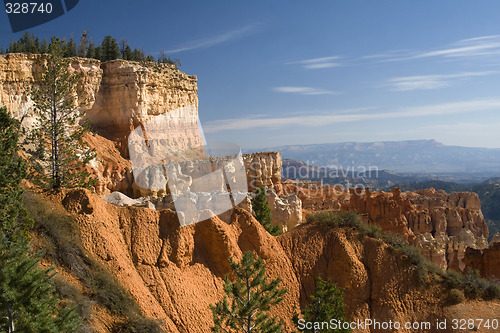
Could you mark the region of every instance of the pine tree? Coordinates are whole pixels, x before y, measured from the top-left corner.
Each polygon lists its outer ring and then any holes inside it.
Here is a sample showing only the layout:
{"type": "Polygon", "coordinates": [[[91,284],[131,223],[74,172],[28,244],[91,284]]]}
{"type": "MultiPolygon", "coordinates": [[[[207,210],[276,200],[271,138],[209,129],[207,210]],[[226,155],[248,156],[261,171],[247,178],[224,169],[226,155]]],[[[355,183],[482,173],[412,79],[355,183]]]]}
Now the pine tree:
{"type": "Polygon", "coordinates": [[[132,60],[135,61],[145,61],[146,57],[143,51],[136,48],[135,48],[132,53],[132,60]]]}
{"type": "Polygon", "coordinates": [[[64,45],[63,50],[64,48],[64,52],[63,56],[66,57],[76,57],[77,55],[77,48],[76,44],[73,39],[71,37],[68,43],[64,45]]]}
{"type": "Polygon", "coordinates": [[[42,64],[43,72],[39,87],[34,87],[31,94],[38,123],[38,127],[34,129],[31,136],[37,145],[37,156],[42,163],[34,165],[39,174],[38,181],[42,185],[56,189],[63,187],[92,187],[96,181],[90,177],[90,173],[84,167],[95,157],[94,151],[87,148],[83,142],[83,137],[88,130],[86,126],[77,126],[76,121],[84,115],[79,108],[83,105],[77,105],[76,100],[78,93],[77,89],[81,74],[77,74],[70,71],[70,65],[68,60],[62,58],[62,42],[56,38],[52,38],[49,55],[46,62],[42,64]],[[50,170],[50,177],[44,177],[46,169],[50,170]],[[46,154],[44,149],[50,149],[50,153],[46,154]]]}
{"type": "Polygon", "coordinates": [[[72,332],[76,330],[78,322],[74,309],[69,307],[60,310],[58,298],[55,294],[51,270],[43,270],[38,267],[39,255],[33,257],[28,254],[30,250],[28,233],[33,225],[33,221],[27,218],[27,212],[22,203],[23,195],[19,185],[26,174],[26,165],[17,157],[18,143],[19,123],[10,117],[5,108],[0,108],[0,200],[1,204],[0,209],[0,332],[27,332],[31,333],[42,332],[52,333],[59,332],[72,332]]]}
{"type": "Polygon", "coordinates": [[[95,43],[92,41],[90,41],[88,47],[86,55],[87,58],[95,58],[96,56],[95,43]]]}
{"type": "Polygon", "coordinates": [[[120,58],[120,50],[117,42],[116,39],[112,38],[111,36],[107,35],[101,44],[102,50],[101,57],[101,61],[108,61],[118,59],[120,58]]]}
{"type": "Polygon", "coordinates": [[[40,53],[44,54],[47,53],[48,53],[49,49],[47,40],[44,38],[42,41],[42,42],[40,46],[40,53]]]}
{"type": "Polygon", "coordinates": [[[102,60],[102,47],[99,45],[95,47],[94,52],[94,58],[98,60],[102,60]]]}
{"type": "Polygon", "coordinates": [[[236,277],[236,281],[232,282],[227,275],[225,278],[224,290],[227,295],[218,304],[209,306],[213,313],[214,326],[211,328],[212,332],[223,332],[230,333],[243,332],[248,333],[252,332],[257,333],[276,333],[283,332],[283,322],[277,323],[275,318],[270,317],[268,313],[271,307],[281,303],[287,290],[278,287],[281,281],[280,278],[268,282],[265,273],[265,265],[261,258],[254,259],[254,254],[249,251],[244,253],[243,257],[240,263],[236,263],[231,257],[229,261],[236,277]]]}
{"type": "Polygon", "coordinates": [[[128,45],[128,41],[127,39],[124,39],[120,40],[120,49],[121,59],[127,60],[126,55],[126,49],[127,47],[131,48],[128,45]]]}
{"type": "Polygon", "coordinates": [[[267,201],[266,194],[266,188],[262,185],[255,191],[255,197],[251,200],[252,208],[254,212],[255,217],[271,235],[276,236],[281,234],[279,226],[272,224],[271,210],[267,201]]]}
{"type": "Polygon", "coordinates": [[[128,60],[132,60],[132,51],[129,45],[128,44],[125,48],[124,52],[123,59],[128,60]]]}
{"type": "Polygon", "coordinates": [[[81,35],[80,44],[79,42],[77,53],[78,57],[86,57],[87,55],[87,53],[89,41],[88,31],[86,30],[84,30],[81,35]]]}
{"type": "MultiPolygon", "coordinates": [[[[311,296],[311,303],[302,311],[303,319],[307,322],[329,322],[333,319],[336,319],[340,323],[345,321],[345,307],[343,299],[343,291],[337,288],[335,284],[329,281],[325,281],[320,277],[318,277],[316,287],[315,294],[311,296]]],[[[328,329],[314,328],[308,330],[304,330],[301,332],[324,333],[328,332],[347,333],[352,331],[349,329],[344,329],[340,328],[336,329],[328,329]]],[[[297,315],[294,319],[297,323],[298,320],[297,315]]]]}
{"type": "Polygon", "coordinates": [[[17,43],[13,40],[11,39],[8,50],[8,53],[14,53],[18,52],[17,47],[17,43]]]}

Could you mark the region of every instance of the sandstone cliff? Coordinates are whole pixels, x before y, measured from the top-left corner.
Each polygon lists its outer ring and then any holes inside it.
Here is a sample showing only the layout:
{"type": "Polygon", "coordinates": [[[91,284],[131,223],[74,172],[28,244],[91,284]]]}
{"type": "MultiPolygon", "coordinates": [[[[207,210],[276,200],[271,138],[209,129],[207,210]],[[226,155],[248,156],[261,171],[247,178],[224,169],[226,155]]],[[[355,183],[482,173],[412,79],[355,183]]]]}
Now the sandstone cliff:
{"type": "MultiPolygon", "coordinates": [[[[169,210],[158,211],[145,208],[112,206],[86,190],[71,190],[47,197],[56,206],[58,201],[76,218],[78,231],[84,247],[88,253],[110,271],[140,306],[145,316],[161,320],[167,332],[208,332],[212,321],[209,305],[218,301],[224,294],[222,287],[224,275],[230,272],[227,260],[230,256],[240,259],[243,251],[252,250],[266,261],[268,277],[283,279],[282,286],[288,289],[284,302],[272,310],[272,314],[284,319],[287,333],[292,331],[291,317],[295,307],[306,305],[314,288],[314,277],[320,275],[324,278],[329,278],[343,288],[349,317],[355,319],[374,318],[378,320],[397,320],[402,321],[435,320],[442,309],[441,296],[445,292],[439,284],[429,288],[421,287],[415,280],[414,270],[400,256],[396,255],[381,241],[361,236],[357,231],[345,229],[332,229],[324,225],[310,224],[301,226],[277,238],[270,236],[256,220],[246,211],[238,208],[232,212],[230,222],[226,223],[215,217],[191,226],[181,227],[175,213],[169,210]]],[[[81,267],[58,267],[68,281],[77,281],[70,271],[81,267]]],[[[97,332],[109,332],[110,328],[103,326],[97,332]]],[[[369,329],[356,332],[371,332],[369,329]]]]}
{"type": "MultiPolygon", "coordinates": [[[[134,129],[139,130],[140,138],[147,146],[143,155],[151,154],[151,150],[155,150],[152,156],[159,155],[152,142],[161,142],[161,149],[185,154],[187,150],[202,147],[203,143],[198,128],[198,115],[197,78],[179,71],[173,65],[116,60],[103,63],[97,60],[84,58],[70,58],[70,70],[83,75],[79,86],[82,92],[77,101],[78,104],[86,101],[82,107],[96,132],[92,135],[87,135],[86,140],[90,147],[97,150],[97,158],[90,164],[90,169],[98,178],[96,192],[104,196],[117,190],[131,197],[166,195],[170,191],[166,187],[166,180],[159,174],[159,190],[150,190],[137,185],[137,174],[133,175],[133,164],[129,161],[128,136],[134,129]],[[156,119],[170,121],[157,131],[156,119]],[[165,131],[164,126],[168,126],[168,139],[163,135],[165,131]],[[157,118],[165,114],[176,119],[157,118]]],[[[20,54],[0,55],[0,105],[5,105],[10,113],[19,119],[24,116],[24,125],[30,127],[34,120],[30,92],[31,87],[38,85],[44,55],[20,54]]],[[[280,193],[281,169],[282,160],[280,153],[271,153],[244,154],[243,159],[245,164],[250,192],[262,184],[280,193]]],[[[209,163],[199,162],[194,170],[188,162],[183,165],[180,173],[192,179],[211,172],[220,166],[209,163]]],[[[141,148],[139,144],[133,148],[141,148]]],[[[221,160],[214,164],[225,162],[221,160]]]]}
{"type": "MultiPolygon", "coordinates": [[[[196,77],[188,75],[176,69],[173,65],[150,63],[142,63],[119,60],[115,60],[103,63],[95,59],[83,58],[70,58],[70,69],[75,72],[83,74],[79,87],[83,92],[77,99],[78,104],[85,103],[81,110],[86,111],[88,118],[101,135],[122,145],[121,152],[126,155],[126,138],[131,130],[155,116],[183,107],[194,106],[196,114],[187,115],[190,119],[185,119],[186,123],[191,123],[196,130],[190,133],[192,142],[201,143],[201,138],[197,130],[198,126],[197,109],[198,105],[196,77]]],[[[16,118],[20,118],[25,114],[28,125],[32,120],[30,93],[31,86],[37,85],[41,72],[41,66],[40,62],[44,60],[44,55],[22,54],[0,55],[0,105],[5,105],[10,113],[16,118]]]]}
{"type": "Polygon", "coordinates": [[[412,192],[401,193],[400,188],[393,188],[391,193],[383,192],[373,192],[367,187],[363,192],[360,188],[352,189],[346,194],[345,189],[313,182],[297,182],[288,180],[283,182],[283,193],[297,193],[302,202],[304,214],[317,211],[326,210],[342,211],[346,210],[358,212],[366,223],[380,225],[383,230],[404,235],[407,240],[421,249],[422,253],[434,263],[443,269],[452,269],[463,272],[467,266],[465,257],[467,248],[482,250],[487,248],[488,229],[481,211],[481,204],[477,194],[464,192],[448,194],[443,191],[437,191],[433,188],[412,192]]]}
{"type": "MultiPolygon", "coordinates": [[[[369,318],[385,321],[433,321],[437,318],[448,318],[449,308],[443,306],[442,299],[447,294],[440,283],[425,288],[415,281],[415,271],[401,256],[397,255],[384,243],[378,240],[361,236],[358,232],[348,229],[332,229],[325,225],[311,224],[303,225],[277,238],[270,236],[247,211],[237,208],[232,213],[228,224],[215,217],[191,226],[181,227],[175,213],[167,209],[160,211],[137,207],[114,207],[87,190],[71,190],[52,195],[47,198],[54,205],[62,205],[74,217],[83,246],[90,255],[112,273],[140,306],[145,316],[160,320],[167,332],[208,332],[212,321],[209,306],[223,297],[223,276],[229,272],[228,257],[241,258],[242,252],[252,250],[266,261],[268,277],[283,279],[282,286],[289,289],[282,304],[272,310],[272,314],[285,320],[286,332],[292,332],[291,316],[295,307],[305,306],[314,290],[315,275],[331,279],[343,288],[349,318],[362,320],[369,318]]],[[[58,267],[64,278],[77,284],[76,272],[83,268],[77,265],[70,267],[58,267]]],[[[472,304],[461,310],[463,315],[472,316],[486,315],[475,311],[476,305],[472,304]]],[[[500,304],[494,302],[489,305],[493,312],[488,318],[500,313],[500,304]]],[[[100,325],[96,332],[112,332],[112,325],[100,325]]],[[[360,329],[355,332],[384,332],[379,330],[360,329]]],[[[105,319],[100,312],[95,314],[101,323],[105,319]]],[[[408,333],[412,330],[400,330],[408,333]]]]}

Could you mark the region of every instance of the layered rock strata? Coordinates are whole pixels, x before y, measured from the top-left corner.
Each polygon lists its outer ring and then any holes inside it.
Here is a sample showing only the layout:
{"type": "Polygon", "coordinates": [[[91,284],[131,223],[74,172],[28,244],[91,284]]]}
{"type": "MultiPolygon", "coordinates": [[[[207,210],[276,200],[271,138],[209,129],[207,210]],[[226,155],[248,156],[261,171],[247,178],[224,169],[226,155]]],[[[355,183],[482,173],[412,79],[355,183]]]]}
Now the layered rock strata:
{"type": "MultiPolygon", "coordinates": [[[[282,304],[271,309],[271,314],[283,319],[286,333],[295,329],[291,320],[293,312],[308,304],[315,287],[315,276],[330,279],[343,289],[348,317],[356,321],[370,318],[382,321],[434,321],[442,311],[442,298],[446,292],[438,283],[425,288],[417,283],[415,272],[401,256],[397,256],[382,241],[362,236],[353,230],[331,228],[322,224],[305,224],[279,237],[271,237],[250,213],[238,208],[233,211],[228,224],[215,217],[191,226],[181,227],[175,213],[167,209],[159,211],[136,207],[114,207],[86,190],[71,190],[50,198],[52,202],[61,202],[69,213],[75,214],[83,247],[104,265],[131,294],[142,309],[144,315],[159,320],[168,332],[208,332],[213,322],[209,305],[223,299],[223,277],[230,272],[228,257],[240,259],[244,251],[250,250],[265,260],[268,278],[282,278],[280,286],[288,289],[282,304]]],[[[356,332],[374,332],[369,327],[356,332]]]]}
{"type": "MultiPolygon", "coordinates": [[[[132,130],[142,125],[152,118],[183,107],[192,107],[196,112],[187,115],[182,121],[191,129],[178,136],[183,140],[177,144],[179,150],[190,144],[198,146],[203,144],[198,129],[197,109],[198,105],[197,88],[197,78],[179,71],[174,65],[151,63],[143,63],[120,60],[115,60],[103,63],[95,59],[83,58],[70,58],[70,71],[83,74],[78,87],[81,92],[76,101],[91,122],[94,129],[102,135],[118,144],[123,155],[127,157],[127,137],[132,130]]],[[[45,59],[43,55],[23,54],[14,54],[0,55],[0,105],[5,105],[10,113],[17,118],[25,117],[25,124],[28,125],[34,121],[30,96],[31,86],[38,86],[42,69],[41,64],[45,59]]]]}

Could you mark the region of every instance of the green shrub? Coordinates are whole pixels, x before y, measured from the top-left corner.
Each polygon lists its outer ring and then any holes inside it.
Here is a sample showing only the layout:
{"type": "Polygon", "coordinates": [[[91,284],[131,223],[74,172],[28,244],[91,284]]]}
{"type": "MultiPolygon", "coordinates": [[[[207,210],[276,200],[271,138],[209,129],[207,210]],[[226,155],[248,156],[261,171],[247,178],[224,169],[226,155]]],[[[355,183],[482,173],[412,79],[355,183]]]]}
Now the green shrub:
{"type": "Polygon", "coordinates": [[[448,296],[448,302],[450,305],[454,305],[462,303],[465,299],[465,297],[463,291],[458,289],[451,289],[448,296]]]}
{"type": "Polygon", "coordinates": [[[494,282],[492,282],[489,286],[488,285],[484,291],[483,298],[486,300],[500,299],[500,285],[494,282]]]}
{"type": "Polygon", "coordinates": [[[490,283],[485,279],[481,278],[478,270],[474,270],[468,269],[466,273],[462,278],[462,284],[466,297],[470,299],[476,299],[483,295],[483,293],[486,289],[490,283]]]}
{"type": "MultiPolygon", "coordinates": [[[[47,200],[39,195],[26,192],[24,202],[35,222],[35,231],[47,242],[52,246],[45,246],[45,256],[52,261],[69,268],[77,277],[85,289],[84,293],[60,276],[55,279],[56,289],[63,298],[71,300],[77,306],[77,310],[84,322],[88,324],[91,316],[94,312],[94,304],[97,303],[106,308],[114,315],[124,318],[124,325],[130,325],[127,331],[122,326],[117,332],[162,332],[156,322],[142,317],[140,308],[130,294],[104,266],[93,258],[83,247],[74,215],[69,214],[60,206],[47,204],[47,200]],[[158,330],[150,328],[141,330],[141,327],[154,327],[158,330]]],[[[82,326],[78,332],[86,332],[87,326],[82,326]]]]}
{"type": "Polygon", "coordinates": [[[443,277],[446,285],[448,289],[453,289],[462,288],[462,274],[453,270],[447,270],[449,271],[443,273],[443,277]]]}
{"type": "Polygon", "coordinates": [[[165,331],[161,329],[158,321],[150,318],[134,317],[136,318],[131,318],[122,323],[115,325],[113,332],[126,333],[164,333],[165,331]]]}

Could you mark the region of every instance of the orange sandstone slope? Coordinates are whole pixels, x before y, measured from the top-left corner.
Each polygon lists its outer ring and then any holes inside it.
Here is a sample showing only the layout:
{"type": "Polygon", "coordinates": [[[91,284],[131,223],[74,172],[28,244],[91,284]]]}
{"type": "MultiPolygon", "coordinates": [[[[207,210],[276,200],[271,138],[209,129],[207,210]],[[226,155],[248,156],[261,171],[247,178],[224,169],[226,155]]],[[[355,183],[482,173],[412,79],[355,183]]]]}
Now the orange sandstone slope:
{"type": "MultiPolygon", "coordinates": [[[[168,210],[156,211],[145,208],[112,206],[87,190],[75,189],[47,197],[56,205],[62,204],[67,211],[75,215],[82,244],[90,256],[102,264],[136,300],[144,316],[159,319],[167,332],[209,332],[213,321],[209,306],[223,297],[223,278],[229,271],[228,258],[232,256],[238,259],[247,250],[252,250],[266,261],[268,277],[283,279],[282,286],[288,289],[284,302],[272,310],[272,314],[285,320],[286,332],[293,332],[291,318],[295,307],[304,306],[314,290],[314,277],[330,278],[345,290],[345,298],[349,318],[362,320],[372,318],[382,321],[433,321],[437,318],[448,318],[458,314],[481,318],[478,305],[461,304],[460,308],[446,308],[443,316],[445,290],[438,284],[425,288],[416,283],[414,269],[379,240],[365,237],[350,229],[331,229],[325,225],[305,224],[279,237],[271,237],[248,212],[240,208],[234,209],[229,225],[216,217],[196,224],[181,228],[174,212],[168,210]]],[[[491,310],[489,316],[500,315],[500,303],[484,303],[480,305],[491,310]]],[[[58,271],[65,270],[64,276],[71,275],[71,269],[58,267],[58,271]]],[[[103,325],[97,332],[111,332],[103,325]]],[[[376,330],[362,329],[356,332],[376,332],[376,330]]]]}

